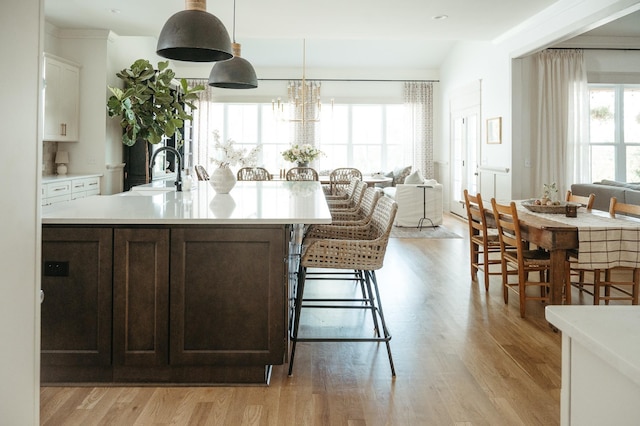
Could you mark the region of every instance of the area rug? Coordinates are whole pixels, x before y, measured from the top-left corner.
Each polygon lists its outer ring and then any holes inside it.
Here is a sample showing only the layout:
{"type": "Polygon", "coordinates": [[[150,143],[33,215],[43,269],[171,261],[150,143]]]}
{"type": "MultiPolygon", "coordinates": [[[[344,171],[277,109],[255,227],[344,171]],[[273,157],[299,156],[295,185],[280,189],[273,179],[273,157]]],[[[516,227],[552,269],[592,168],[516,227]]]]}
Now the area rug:
{"type": "Polygon", "coordinates": [[[448,230],[441,225],[434,228],[430,226],[424,226],[421,230],[417,228],[393,226],[390,235],[393,238],[422,238],[441,239],[462,238],[461,236],[448,230]]]}

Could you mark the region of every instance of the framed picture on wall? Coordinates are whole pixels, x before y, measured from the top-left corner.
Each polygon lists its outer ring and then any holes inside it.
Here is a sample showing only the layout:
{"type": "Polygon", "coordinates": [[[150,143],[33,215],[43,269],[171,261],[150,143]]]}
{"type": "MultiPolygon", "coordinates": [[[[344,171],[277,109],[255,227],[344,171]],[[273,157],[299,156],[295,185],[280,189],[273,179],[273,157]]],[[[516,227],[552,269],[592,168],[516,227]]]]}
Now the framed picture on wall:
{"type": "Polygon", "coordinates": [[[501,144],[502,140],[501,117],[491,118],[486,120],[487,142],[489,144],[501,144]]]}

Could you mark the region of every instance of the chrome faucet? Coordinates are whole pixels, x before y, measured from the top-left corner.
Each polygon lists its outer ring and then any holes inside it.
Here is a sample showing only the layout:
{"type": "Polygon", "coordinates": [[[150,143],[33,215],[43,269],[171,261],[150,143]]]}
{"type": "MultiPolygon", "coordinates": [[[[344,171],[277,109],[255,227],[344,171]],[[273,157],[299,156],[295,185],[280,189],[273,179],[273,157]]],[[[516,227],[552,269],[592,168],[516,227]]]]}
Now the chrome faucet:
{"type": "Polygon", "coordinates": [[[177,174],[175,183],[176,191],[181,192],[182,188],[181,169],[183,165],[183,161],[179,151],[174,148],[170,146],[162,146],[154,151],[150,160],[149,169],[152,170],[154,162],[157,154],[162,151],[167,150],[173,153],[176,157],[177,163],[176,168],[177,174]]]}

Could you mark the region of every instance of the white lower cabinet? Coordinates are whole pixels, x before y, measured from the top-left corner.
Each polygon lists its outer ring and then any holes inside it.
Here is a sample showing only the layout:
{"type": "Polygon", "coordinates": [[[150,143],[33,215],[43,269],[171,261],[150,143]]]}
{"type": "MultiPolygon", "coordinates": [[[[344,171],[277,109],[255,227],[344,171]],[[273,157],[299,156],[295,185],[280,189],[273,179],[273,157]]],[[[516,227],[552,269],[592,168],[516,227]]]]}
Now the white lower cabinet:
{"type": "Polygon", "coordinates": [[[100,194],[100,176],[91,176],[87,177],[77,176],[79,177],[57,178],[53,181],[47,182],[46,179],[42,186],[41,194],[42,192],[41,204],[44,206],[90,196],[100,194]]]}
{"type": "Polygon", "coordinates": [[[89,178],[73,179],[71,186],[71,199],[83,198],[88,196],[100,194],[100,177],[91,177],[89,178]]]}

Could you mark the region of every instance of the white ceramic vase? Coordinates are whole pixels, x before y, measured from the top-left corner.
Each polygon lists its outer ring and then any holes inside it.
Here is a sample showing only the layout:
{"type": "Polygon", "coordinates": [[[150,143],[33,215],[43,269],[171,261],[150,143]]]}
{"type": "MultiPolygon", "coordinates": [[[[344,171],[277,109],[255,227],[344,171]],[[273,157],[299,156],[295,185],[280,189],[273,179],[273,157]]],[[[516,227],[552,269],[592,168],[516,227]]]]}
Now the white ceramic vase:
{"type": "Polygon", "coordinates": [[[235,185],[236,183],[236,177],[235,175],[228,166],[221,166],[214,170],[211,176],[209,181],[211,185],[218,194],[228,194],[235,185]]]}

